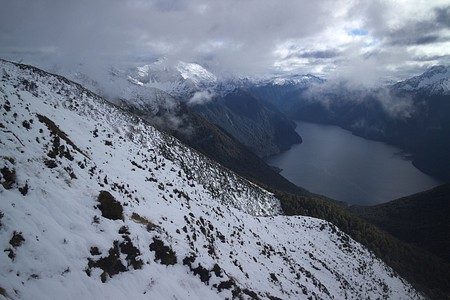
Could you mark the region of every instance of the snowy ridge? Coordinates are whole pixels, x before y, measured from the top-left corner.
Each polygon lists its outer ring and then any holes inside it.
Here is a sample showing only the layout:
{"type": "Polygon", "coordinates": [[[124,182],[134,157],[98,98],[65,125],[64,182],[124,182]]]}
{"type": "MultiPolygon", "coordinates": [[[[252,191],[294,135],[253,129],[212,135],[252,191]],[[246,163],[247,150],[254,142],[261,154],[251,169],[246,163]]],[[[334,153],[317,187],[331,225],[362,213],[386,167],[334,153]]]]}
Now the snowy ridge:
{"type": "Polygon", "coordinates": [[[193,84],[199,85],[203,83],[203,82],[208,83],[215,83],[217,80],[216,76],[211,73],[201,66],[197,64],[193,63],[187,63],[180,61],[179,61],[176,67],[176,69],[180,72],[182,77],[186,80],[190,79],[195,83],[193,84]]]}
{"type": "Polygon", "coordinates": [[[300,88],[309,86],[313,84],[324,83],[322,79],[313,75],[308,74],[306,75],[295,74],[288,76],[276,76],[272,78],[256,81],[257,86],[269,85],[282,86],[289,85],[293,85],[300,88]]]}
{"type": "Polygon", "coordinates": [[[255,86],[263,86],[268,85],[283,86],[290,85],[299,88],[304,88],[312,84],[323,83],[322,79],[310,74],[303,75],[299,74],[269,76],[265,78],[238,77],[220,78],[199,64],[179,61],[172,66],[167,59],[160,59],[153,63],[137,67],[130,72],[128,76],[130,81],[137,85],[153,87],[163,90],[175,97],[186,100],[190,98],[195,92],[207,90],[223,96],[237,89],[255,86]]]}
{"type": "Polygon", "coordinates": [[[422,90],[427,92],[431,94],[441,94],[443,95],[450,94],[450,67],[440,66],[434,66],[422,74],[398,83],[393,86],[408,91],[417,91],[422,90]]]}
{"type": "Polygon", "coordinates": [[[137,67],[127,72],[127,76],[130,82],[142,86],[156,88],[164,91],[175,97],[186,100],[188,99],[197,91],[214,88],[217,83],[217,77],[213,74],[198,64],[179,61],[173,65],[166,59],[160,59],[153,63],[137,67]]]}
{"type": "Polygon", "coordinates": [[[124,112],[76,84],[30,67],[0,61],[0,123],[0,199],[0,248],[0,299],[233,299],[297,299],[301,298],[330,299],[356,299],[367,298],[418,299],[422,298],[409,285],[363,247],[331,224],[314,218],[280,216],[280,202],[270,194],[182,145],[177,140],[158,131],[140,119],[124,112]]]}

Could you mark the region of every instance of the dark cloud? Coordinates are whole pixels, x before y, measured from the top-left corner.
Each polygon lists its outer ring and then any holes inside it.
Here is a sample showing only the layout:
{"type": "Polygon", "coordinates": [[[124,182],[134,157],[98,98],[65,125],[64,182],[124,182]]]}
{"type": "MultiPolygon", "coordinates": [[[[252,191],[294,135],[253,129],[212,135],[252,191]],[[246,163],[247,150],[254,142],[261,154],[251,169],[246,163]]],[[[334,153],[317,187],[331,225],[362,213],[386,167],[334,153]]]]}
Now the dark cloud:
{"type": "Polygon", "coordinates": [[[437,8],[435,9],[436,21],[439,24],[448,28],[450,28],[450,6],[446,6],[448,7],[437,8]]]}
{"type": "Polygon", "coordinates": [[[335,49],[331,49],[327,50],[309,51],[307,51],[300,53],[294,55],[301,58],[308,58],[321,59],[325,59],[334,58],[339,56],[342,55],[341,51],[339,51],[335,49]]]}
{"type": "Polygon", "coordinates": [[[420,37],[414,41],[414,44],[419,45],[435,43],[435,42],[439,41],[440,37],[436,35],[426,35],[428,36],[424,36],[420,37]]]}

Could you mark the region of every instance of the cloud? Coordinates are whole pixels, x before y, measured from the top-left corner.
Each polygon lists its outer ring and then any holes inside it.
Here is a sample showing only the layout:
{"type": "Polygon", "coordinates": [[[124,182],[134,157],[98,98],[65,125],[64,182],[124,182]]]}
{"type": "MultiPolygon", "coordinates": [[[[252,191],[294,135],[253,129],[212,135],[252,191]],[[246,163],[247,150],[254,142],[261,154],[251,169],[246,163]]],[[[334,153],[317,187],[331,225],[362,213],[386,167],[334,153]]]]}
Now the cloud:
{"type": "Polygon", "coordinates": [[[415,73],[432,64],[449,64],[450,47],[446,47],[450,40],[450,7],[447,0],[412,1],[375,0],[371,1],[353,0],[317,0],[287,0],[283,1],[263,0],[99,0],[60,1],[54,0],[14,1],[0,0],[0,56],[7,59],[24,59],[24,63],[31,63],[48,68],[57,65],[71,70],[89,65],[92,70],[101,69],[108,65],[148,63],[162,56],[172,59],[205,64],[216,71],[229,73],[254,75],[271,72],[319,73],[328,76],[364,65],[363,60],[374,66],[373,60],[382,59],[373,74],[396,76],[398,70],[409,70],[415,73]],[[427,62],[423,56],[435,57],[427,62]],[[437,49],[432,51],[427,46],[437,49]]]}
{"type": "Polygon", "coordinates": [[[193,96],[187,101],[188,105],[193,105],[191,106],[197,105],[201,105],[205,104],[209,102],[213,99],[214,95],[215,94],[211,92],[206,90],[207,91],[199,91],[195,92],[193,96]]]}
{"type": "Polygon", "coordinates": [[[325,109],[333,110],[333,105],[342,102],[358,104],[365,104],[371,106],[371,103],[378,103],[386,115],[394,119],[404,120],[409,118],[415,113],[417,109],[412,98],[408,95],[400,96],[392,92],[389,87],[384,86],[380,86],[369,88],[363,85],[357,85],[353,82],[340,78],[340,79],[329,81],[312,86],[305,91],[304,96],[307,101],[314,102],[320,102],[325,109]]]}

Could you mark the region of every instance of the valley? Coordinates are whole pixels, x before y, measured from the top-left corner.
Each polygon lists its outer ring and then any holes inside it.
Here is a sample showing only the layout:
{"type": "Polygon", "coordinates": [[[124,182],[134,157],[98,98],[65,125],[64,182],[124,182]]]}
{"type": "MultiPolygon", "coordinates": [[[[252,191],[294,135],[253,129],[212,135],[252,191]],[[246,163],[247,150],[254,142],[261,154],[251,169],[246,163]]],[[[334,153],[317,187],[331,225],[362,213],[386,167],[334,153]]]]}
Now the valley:
{"type": "MultiPolygon", "coordinates": [[[[74,286],[87,285],[98,290],[99,295],[121,295],[131,292],[122,285],[137,280],[142,283],[135,286],[134,297],[139,298],[146,294],[165,298],[170,296],[162,290],[173,286],[169,281],[152,279],[146,284],[142,276],[155,276],[163,270],[151,261],[174,268],[165,269],[165,276],[183,284],[197,287],[186,296],[255,299],[267,297],[273,299],[293,298],[300,294],[318,299],[341,297],[361,297],[361,291],[370,292],[373,297],[421,299],[425,293],[430,298],[439,298],[447,291],[449,270],[438,257],[397,240],[351,214],[342,205],[281,180],[273,181],[275,171],[259,162],[259,158],[244,148],[230,135],[161,91],[148,89],[145,97],[139,96],[134,106],[131,101],[113,104],[63,77],[46,73],[33,67],[2,62],[2,105],[4,120],[1,124],[3,149],[0,192],[8,199],[0,208],[1,231],[5,255],[0,262],[9,271],[3,278],[8,285],[0,286],[3,297],[23,299],[34,293],[44,300],[48,296],[44,290],[58,287],[70,296],[75,291],[55,284],[54,280],[75,282],[74,286]],[[266,281],[263,277],[254,275],[255,262],[260,270],[268,270],[269,288],[262,288],[258,285],[266,281]],[[68,264],[64,263],[66,244],[84,244],[70,251],[73,258],[68,264]],[[336,259],[341,262],[356,259],[344,273],[337,272],[342,263],[335,264],[336,259]],[[435,266],[418,274],[409,267],[409,261],[414,261],[416,267],[435,266]],[[46,251],[59,258],[47,266],[41,264],[49,259],[46,251]],[[178,136],[200,152],[187,147],[170,135],[178,136]],[[61,201],[49,216],[47,210],[51,203],[61,201]],[[216,142],[211,144],[199,142],[196,137],[203,137],[216,142]],[[235,254],[243,251],[248,257],[232,260],[235,254]],[[216,159],[243,175],[239,175],[217,163],[216,159]],[[89,226],[97,227],[95,237],[87,232],[89,226]],[[185,123],[169,123],[174,115],[185,123]],[[241,226],[226,234],[232,223],[241,226]],[[252,238],[261,251],[254,252],[252,238]],[[311,269],[299,260],[311,261],[311,269]],[[34,263],[40,266],[30,270],[27,266],[34,263]],[[46,235],[51,223],[56,228],[46,235]],[[292,240],[302,229],[306,233],[292,240]],[[19,280],[28,283],[19,289],[19,280]],[[248,159],[258,164],[242,164],[248,159]],[[80,217],[72,211],[80,212],[88,217],[80,217]],[[286,246],[293,242],[293,248],[288,251],[286,246]],[[254,232],[268,232],[264,237],[254,232]],[[303,255],[292,249],[303,249],[303,255]],[[243,240],[250,241],[248,250],[243,240]],[[73,202],[78,194],[81,202],[73,202]],[[29,198],[32,202],[23,202],[22,198],[29,198]],[[157,130],[151,123],[165,131],[157,130]],[[59,246],[58,237],[64,241],[59,246]],[[267,173],[259,174],[258,168],[267,173]],[[186,232],[186,238],[178,237],[186,232]],[[279,239],[271,239],[280,233],[279,239]]],[[[181,291],[171,288],[174,297],[183,298],[181,291]]]]}
{"type": "Polygon", "coordinates": [[[413,1],[380,0],[370,1],[277,1],[95,0],[91,1],[3,1],[0,10],[0,300],[158,299],[170,300],[450,300],[450,3],[445,0],[413,1]]]}
{"type": "Polygon", "coordinates": [[[2,77],[0,83],[2,116],[0,145],[2,149],[1,170],[0,234],[3,253],[0,257],[1,279],[1,297],[8,299],[47,299],[59,294],[71,298],[131,297],[135,299],[162,298],[192,299],[258,298],[279,299],[302,296],[323,299],[370,296],[403,299],[423,299],[422,295],[365,247],[327,221],[305,216],[285,216],[281,197],[261,188],[184,145],[169,135],[159,131],[140,118],[122,110],[73,82],[32,67],[1,61],[2,77]]]}

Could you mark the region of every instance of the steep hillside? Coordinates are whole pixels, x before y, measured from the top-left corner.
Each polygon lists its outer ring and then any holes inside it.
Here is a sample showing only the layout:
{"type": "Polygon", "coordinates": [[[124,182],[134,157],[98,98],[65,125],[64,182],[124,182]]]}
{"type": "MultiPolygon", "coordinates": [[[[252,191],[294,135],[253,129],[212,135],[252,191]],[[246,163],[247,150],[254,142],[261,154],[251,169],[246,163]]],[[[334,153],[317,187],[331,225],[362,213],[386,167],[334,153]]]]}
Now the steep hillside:
{"type": "Polygon", "coordinates": [[[357,206],[351,207],[351,211],[400,239],[416,245],[441,257],[450,264],[450,184],[446,184],[421,193],[416,194],[375,206],[357,206]]]}
{"type": "MultiPolygon", "coordinates": [[[[155,88],[161,89],[182,102],[190,105],[192,109],[200,113],[211,122],[219,126],[261,158],[278,153],[287,149],[294,144],[301,142],[301,138],[295,131],[295,125],[283,116],[278,110],[255,98],[250,94],[242,90],[247,81],[242,80],[220,80],[213,74],[198,64],[181,62],[173,64],[166,60],[159,60],[154,63],[134,68],[125,72],[122,76],[127,78],[128,85],[132,84],[144,89],[155,88]]],[[[125,96],[133,106],[134,96],[125,96]]]]}
{"type": "MultiPolygon", "coordinates": [[[[167,132],[174,136],[186,144],[229,169],[254,182],[261,185],[269,186],[275,189],[301,195],[311,194],[308,191],[295,185],[283,177],[254,153],[244,146],[238,141],[224,130],[216,126],[204,118],[203,116],[189,108],[186,104],[179,102],[171,106],[170,111],[161,109],[155,110],[154,105],[155,99],[150,97],[140,101],[137,97],[133,100],[121,101],[120,106],[126,110],[141,117],[159,129],[167,132]]],[[[177,101],[174,99],[167,99],[173,101],[177,101]]]]}
{"type": "Polygon", "coordinates": [[[222,128],[260,157],[266,157],[288,149],[294,144],[301,143],[302,139],[295,131],[295,124],[275,110],[268,108],[266,104],[254,97],[249,93],[240,89],[230,93],[223,97],[214,99],[211,101],[202,105],[197,105],[192,108],[203,115],[211,122],[222,128]]]}
{"type": "Polygon", "coordinates": [[[144,121],[122,111],[81,87],[63,78],[48,74],[34,68],[1,61],[0,105],[2,114],[1,127],[0,246],[4,250],[0,256],[0,297],[8,299],[229,299],[284,299],[311,298],[315,299],[372,298],[415,299],[422,297],[408,284],[366,249],[328,222],[308,217],[282,216],[280,202],[273,195],[238,176],[150,126],[144,121]]]}
{"type": "MultiPolygon", "coordinates": [[[[292,124],[284,118],[270,112],[258,102],[252,106],[262,118],[252,121],[239,116],[241,112],[227,112],[232,118],[240,120],[232,124],[227,123],[223,124],[229,131],[233,132],[244,141],[250,141],[247,148],[228,132],[212,123],[214,119],[219,120],[221,116],[212,116],[211,122],[185,102],[176,99],[168,93],[154,87],[148,86],[143,83],[139,84],[131,83],[117,70],[108,77],[109,83],[114,86],[117,92],[111,93],[108,99],[122,108],[140,116],[159,129],[169,133],[210,158],[254,182],[295,194],[309,194],[306,190],[296,186],[266,164],[255,152],[268,154],[267,150],[279,152],[279,146],[288,147],[283,138],[277,138],[288,128],[288,134],[294,130],[292,124]],[[252,143],[260,145],[253,148],[252,143]],[[259,137],[253,132],[258,131],[259,137]],[[257,150],[252,152],[249,147],[257,150]],[[238,130],[239,125],[244,130],[238,130]],[[276,143],[271,142],[274,139],[276,143]]],[[[160,73],[155,72],[156,65],[138,68],[142,82],[157,81],[173,73],[166,70],[165,66],[159,66],[160,73]]],[[[78,75],[75,79],[99,90],[99,85],[91,82],[85,77],[78,75]]],[[[227,109],[219,98],[216,103],[207,106],[222,112],[227,109]]],[[[239,106],[251,105],[244,98],[241,104],[232,96],[230,101],[234,101],[239,106]]],[[[298,141],[299,137],[296,135],[291,137],[291,141],[298,141]]],[[[203,105],[195,105],[196,110],[202,110],[203,105]]]]}

